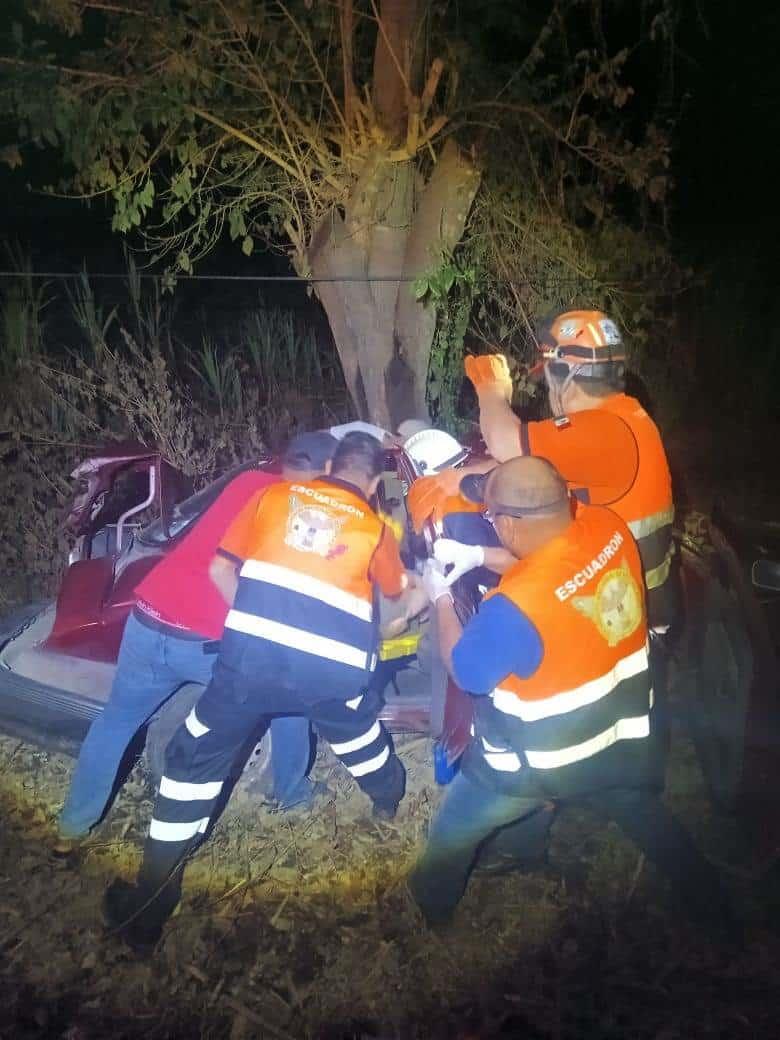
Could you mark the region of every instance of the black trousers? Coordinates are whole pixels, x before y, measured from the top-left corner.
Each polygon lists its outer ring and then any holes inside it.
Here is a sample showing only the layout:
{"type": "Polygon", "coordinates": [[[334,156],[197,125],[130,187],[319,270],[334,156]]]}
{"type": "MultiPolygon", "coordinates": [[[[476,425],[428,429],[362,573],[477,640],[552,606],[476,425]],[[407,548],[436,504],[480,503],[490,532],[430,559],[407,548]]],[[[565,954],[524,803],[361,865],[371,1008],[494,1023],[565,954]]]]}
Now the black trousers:
{"type": "Polygon", "coordinates": [[[156,801],[138,880],[138,902],[145,920],[166,920],[179,901],[184,862],[207,837],[224,802],[226,785],[237,763],[242,764],[242,752],[261,738],[274,716],[301,714],[309,719],[375,806],[393,812],[404,795],[405,772],[393,749],[388,732],[378,720],[381,698],[375,690],[342,699],[322,691],[323,699],[305,701],[289,690],[269,688],[273,678],[261,684],[217,662],[212,681],[182,727],[177,731],[167,749],[165,769],[156,801]]]}

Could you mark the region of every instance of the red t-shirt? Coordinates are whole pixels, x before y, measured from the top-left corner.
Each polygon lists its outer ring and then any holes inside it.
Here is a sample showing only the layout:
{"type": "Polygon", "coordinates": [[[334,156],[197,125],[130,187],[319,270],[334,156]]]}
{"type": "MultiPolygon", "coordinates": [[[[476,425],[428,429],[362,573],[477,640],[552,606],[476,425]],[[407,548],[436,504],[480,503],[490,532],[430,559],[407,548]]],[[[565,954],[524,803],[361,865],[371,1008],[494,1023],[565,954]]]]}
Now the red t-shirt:
{"type": "Polygon", "coordinates": [[[250,499],[281,479],[278,475],[251,470],[240,475],[228,484],[217,499],[175,549],[164,557],[136,588],[139,608],[146,614],[170,626],[211,639],[221,638],[228,607],[209,577],[209,566],[226,531],[250,499]]]}

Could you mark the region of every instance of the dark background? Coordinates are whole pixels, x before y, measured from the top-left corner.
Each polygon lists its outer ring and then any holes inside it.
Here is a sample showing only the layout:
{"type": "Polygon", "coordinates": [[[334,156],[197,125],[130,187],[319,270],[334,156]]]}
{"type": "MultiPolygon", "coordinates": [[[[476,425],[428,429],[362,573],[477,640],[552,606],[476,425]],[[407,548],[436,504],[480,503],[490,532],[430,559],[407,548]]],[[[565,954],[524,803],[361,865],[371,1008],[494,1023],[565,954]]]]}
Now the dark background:
{"type": "MultiPolygon", "coordinates": [[[[686,367],[685,409],[692,424],[732,422],[744,440],[753,424],[761,428],[778,416],[774,387],[780,380],[780,329],[775,313],[779,221],[776,195],[780,162],[780,98],[778,62],[780,47],[780,8],[754,0],[685,0],[675,40],[674,63],[661,95],[642,84],[657,80],[657,68],[643,67],[642,61],[658,64],[659,47],[646,48],[633,59],[626,76],[636,87],[635,105],[653,105],[657,116],[675,119],[674,192],[671,227],[676,255],[692,272],[691,288],[671,302],[679,331],[680,365],[686,367]]],[[[123,239],[111,233],[109,209],[103,204],[50,198],[27,190],[27,181],[45,182],[53,158],[41,153],[29,169],[0,166],[1,236],[29,247],[35,270],[124,272],[123,239]]],[[[202,282],[179,291],[184,312],[195,305],[208,308],[218,331],[220,318],[257,304],[258,286],[202,282]]],[[[260,250],[248,261],[234,245],[226,244],[199,265],[197,274],[292,274],[283,256],[260,250]]],[[[287,306],[306,305],[303,287],[276,284],[263,287],[265,301],[287,306]]],[[[502,62],[508,60],[507,40],[487,27],[483,44],[502,62]]],[[[620,17],[632,18],[633,4],[621,5],[611,23],[620,34],[620,17]]],[[[122,294],[121,282],[113,289],[104,283],[102,292],[122,294]]],[[[5,126],[1,137],[12,140],[13,128],[5,126]]]]}

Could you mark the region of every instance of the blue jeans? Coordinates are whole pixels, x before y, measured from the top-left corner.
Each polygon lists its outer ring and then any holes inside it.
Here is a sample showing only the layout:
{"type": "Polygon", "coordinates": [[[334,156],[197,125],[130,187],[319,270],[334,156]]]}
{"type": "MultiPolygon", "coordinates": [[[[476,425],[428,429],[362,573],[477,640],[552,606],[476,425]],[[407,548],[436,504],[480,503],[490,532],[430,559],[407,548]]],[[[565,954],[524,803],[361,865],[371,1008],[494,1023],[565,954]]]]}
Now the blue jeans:
{"type": "MultiPolygon", "coordinates": [[[[465,889],[469,875],[483,849],[489,857],[496,845],[503,856],[515,856],[520,862],[536,852],[549,822],[549,814],[536,812],[544,804],[536,799],[512,797],[484,788],[460,772],[451,785],[431,825],[427,847],[410,875],[409,888],[429,923],[443,923],[449,919],[465,889]]],[[[575,801],[616,823],[670,881],[681,906],[691,918],[708,927],[725,927],[731,923],[731,910],[717,870],[698,852],[691,838],[653,790],[620,788],[591,792],[575,801]]]]}
{"type": "MultiPolygon", "coordinates": [[[[216,655],[203,653],[203,642],[174,637],[147,627],[130,614],[122,638],[115,677],[109,699],[103,711],[94,721],[82,745],[67,797],[59,818],[60,835],[67,838],[83,837],[100,821],[108,807],[123,757],[137,732],[175,691],[185,683],[209,684],[216,655]]],[[[284,727],[271,760],[285,763],[276,784],[287,798],[304,781],[310,757],[309,723],[305,718],[283,719],[284,727]]],[[[272,730],[272,747],[277,743],[276,730],[272,730]]]]}
{"type": "Polygon", "coordinates": [[[426,919],[433,924],[447,921],[463,895],[470,873],[485,842],[500,828],[533,815],[544,803],[537,799],[514,797],[487,790],[460,772],[451,783],[431,824],[426,849],[410,874],[409,887],[426,919]]]}
{"type": "Polygon", "coordinates": [[[273,781],[271,796],[282,810],[311,801],[317,787],[307,776],[313,757],[313,734],[308,719],[299,715],[274,718],[271,723],[271,765],[273,781]]]}

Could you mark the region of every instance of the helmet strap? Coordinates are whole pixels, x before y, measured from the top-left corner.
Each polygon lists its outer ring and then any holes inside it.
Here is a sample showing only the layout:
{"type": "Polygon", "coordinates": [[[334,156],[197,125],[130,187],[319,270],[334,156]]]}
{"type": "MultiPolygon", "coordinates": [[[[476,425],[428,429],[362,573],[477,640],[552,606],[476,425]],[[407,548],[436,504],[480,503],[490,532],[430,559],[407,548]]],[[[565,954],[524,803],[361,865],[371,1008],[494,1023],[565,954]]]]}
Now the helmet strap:
{"type": "Polygon", "coordinates": [[[554,419],[561,417],[566,413],[563,404],[563,399],[566,391],[572,382],[579,368],[577,365],[569,365],[567,374],[561,382],[550,372],[550,362],[545,363],[545,373],[548,390],[549,402],[554,419]]]}

